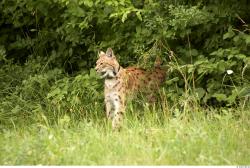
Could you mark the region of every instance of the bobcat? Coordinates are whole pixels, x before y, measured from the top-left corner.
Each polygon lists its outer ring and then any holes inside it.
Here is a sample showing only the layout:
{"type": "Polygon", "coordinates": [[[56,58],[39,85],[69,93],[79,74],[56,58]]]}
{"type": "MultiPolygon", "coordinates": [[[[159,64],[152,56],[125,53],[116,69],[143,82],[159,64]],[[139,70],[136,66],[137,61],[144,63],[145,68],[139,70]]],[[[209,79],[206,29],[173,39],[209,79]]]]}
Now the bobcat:
{"type": "Polygon", "coordinates": [[[166,72],[160,68],[160,62],[156,60],[154,71],[150,72],[144,70],[140,68],[132,67],[122,68],[119,64],[116,58],[112,49],[108,48],[105,54],[103,51],[99,52],[99,59],[97,60],[95,69],[100,76],[105,79],[105,90],[104,92],[105,96],[106,114],[107,118],[112,120],[112,129],[118,129],[121,127],[121,123],[125,112],[125,102],[128,97],[133,97],[137,92],[142,92],[148,95],[146,96],[151,96],[157,90],[159,85],[162,84],[166,76],[166,72]]]}

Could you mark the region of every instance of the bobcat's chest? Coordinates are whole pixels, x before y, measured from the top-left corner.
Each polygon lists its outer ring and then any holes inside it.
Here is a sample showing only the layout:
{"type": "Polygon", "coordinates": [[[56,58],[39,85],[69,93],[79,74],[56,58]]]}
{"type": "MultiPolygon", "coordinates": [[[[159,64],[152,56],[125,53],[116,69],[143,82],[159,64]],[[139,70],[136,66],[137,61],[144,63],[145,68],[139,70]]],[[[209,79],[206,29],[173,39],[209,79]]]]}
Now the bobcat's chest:
{"type": "Polygon", "coordinates": [[[109,101],[113,101],[112,102],[120,97],[121,92],[120,91],[122,86],[122,82],[120,80],[114,79],[106,79],[105,82],[105,99],[109,101]]]}
{"type": "Polygon", "coordinates": [[[110,80],[105,80],[105,93],[110,92],[119,92],[124,89],[124,87],[123,80],[119,79],[108,79],[110,80]]]}
{"type": "Polygon", "coordinates": [[[117,86],[119,84],[119,80],[115,79],[106,79],[105,82],[105,89],[112,90],[114,90],[117,86]]]}

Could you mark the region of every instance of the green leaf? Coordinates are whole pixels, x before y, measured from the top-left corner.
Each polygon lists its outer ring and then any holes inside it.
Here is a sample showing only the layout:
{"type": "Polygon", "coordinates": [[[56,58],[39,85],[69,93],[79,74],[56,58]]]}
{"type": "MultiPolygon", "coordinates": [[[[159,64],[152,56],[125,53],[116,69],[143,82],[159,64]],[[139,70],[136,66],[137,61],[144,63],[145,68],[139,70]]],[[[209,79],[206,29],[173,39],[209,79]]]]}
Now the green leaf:
{"type": "Polygon", "coordinates": [[[223,39],[226,40],[224,39],[232,38],[235,34],[233,31],[231,25],[228,29],[228,32],[223,35],[223,39]]]}
{"type": "Polygon", "coordinates": [[[217,67],[220,73],[221,72],[225,72],[226,68],[227,65],[225,61],[221,61],[217,63],[217,67]]]}
{"type": "Polygon", "coordinates": [[[214,93],[212,97],[214,97],[219,101],[226,101],[227,100],[227,96],[224,94],[219,93],[215,93],[215,95],[214,93]]]}
{"type": "Polygon", "coordinates": [[[89,6],[87,7],[92,7],[93,5],[93,1],[91,0],[84,0],[84,5],[89,6]]]}
{"type": "Polygon", "coordinates": [[[232,90],[232,94],[227,98],[227,100],[230,104],[234,103],[237,97],[238,95],[239,97],[239,93],[237,89],[233,89],[235,90],[232,90]]]}
{"type": "Polygon", "coordinates": [[[169,80],[168,79],[165,83],[168,85],[170,85],[174,83],[175,82],[179,81],[179,78],[177,77],[174,78],[169,80]]]}
{"type": "Polygon", "coordinates": [[[142,21],[142,17],[140,11],[137,11],[136,14],[137,18],[141,21],[142,21]]]}
{"type": "Polygon", "coordinates": [[[50,98],[55,96],[61,93],[61,89],[57,88],[56,89],[48,93],[47,98],[50,98]]]}
{"type": "Polygon", "coordinates": [[[205,90],[202,88],[197,88],[196,87],[195,92],[197,95],[200,100],[205,94],[205,90]]]}
{"type": "Polygon", "coordinates": [[[129,12],[130,11],[126,11],[122,16],[122,22],[124,23],[127,18],[127,16],[129,12]]]}
{"type": "Polygon", "coordinates": [[[239,93],[240,98],[241,97],[250,96],[250,85],[249,87],[245,87],[240,90],[239,93]]]}
{"type": "Polygon", "coordinates": [[[238,35],[234,37],[233,40],[236,44],[239,43],[240,39],[239,35],[238,35]]]}
{"type": "Polygon", "coordinates": [[[191,52],[191,53],[193,56],[197,56],[199,54],[197,50],[196,49],[192,49],[191,52]]]}
{"type": "Polygon", "coordinates": [[[244,36],[246,44],[250,44],[250,35],[246,35],[246,33],[244,36]]]}
{"type": "Polygon", "coordinates": [[[228,32],[223,35],[223,40],[230,38],[231,38],[236,34],[232,31],[228,32]]]}

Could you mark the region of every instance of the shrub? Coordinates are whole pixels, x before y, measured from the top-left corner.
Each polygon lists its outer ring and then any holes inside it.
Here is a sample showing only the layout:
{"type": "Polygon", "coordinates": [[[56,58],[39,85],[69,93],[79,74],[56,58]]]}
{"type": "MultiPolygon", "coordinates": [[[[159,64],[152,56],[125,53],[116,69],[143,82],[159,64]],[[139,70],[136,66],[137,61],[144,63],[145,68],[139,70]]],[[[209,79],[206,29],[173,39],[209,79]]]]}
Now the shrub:
{"type": "Polygon", "coordinates": [[[197,102],[202,105],[223,106],[240,106],[244,109],[249,103],[249,66],[250,62],[249,51],[250,37],[248,24],[250,19],[248,13],[250,3],[245,0],[209,1],[198,0],[194,1],[183,0],[169,1],[143,0],[139,1],[122,0],[116,1],[106,0],[102,1],[82,0],[38,0],[34,1],[24,0],[19,1],[13,0],[2,0],[0,4],[0,74],[1,82],[0,122],[15,120],[19,117],[32,117],[38,110],[46,117],[68,114],[71,118],[75,116],[75,110],[78,116],[85,116],[92,112],[102,111],[102,106],[98,105],[101,101],[101,85],[91,69],[94,66],[98,50],[112,47],[116,53],[122,66],[136,64],[147,68],[151,67],[156,56],[160,56],[164,61],[163,65],[168,68],[169,75],[164,87],[168,100],[173,102],[182,97],[186,98],[190,95],[194,96],[197,102]]]}

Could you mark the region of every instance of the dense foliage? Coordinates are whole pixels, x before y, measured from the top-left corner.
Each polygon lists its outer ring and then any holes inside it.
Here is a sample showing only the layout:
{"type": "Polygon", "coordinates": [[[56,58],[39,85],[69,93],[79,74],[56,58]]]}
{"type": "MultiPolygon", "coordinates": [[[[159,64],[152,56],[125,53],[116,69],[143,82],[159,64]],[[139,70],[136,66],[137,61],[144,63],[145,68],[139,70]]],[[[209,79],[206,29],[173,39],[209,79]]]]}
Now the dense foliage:
{"type": "Polygon", "coordinates": [[[148,68],[152,66],[154,59],[158,55],[164,60],[163,65],[168,71],[169,75],[163,90],[166,95],[166,101],[182,105],[184,101],[191,101],[183,104],[192,104],[192,100],[203,106],[225,106],[229,107],[238,106],[245,108],[249,107],[250,85],[250,28],[248,24],[250,20],[250,3],[246,0],[196,0],[192,1],[186,0],[168,0],[164,1],[150,0],[63,0],[1,0],[0,5],[0,118],[0,123],[12,123],[18,120],[30,118],[47,122],[58,122],[57,117],[67,113],[72,117],[83,118],[102,114],[102,83],[93,70],[98,50],[104,50],[108,47],[112,47],[123,66],[135,64],[148,68]]]}

